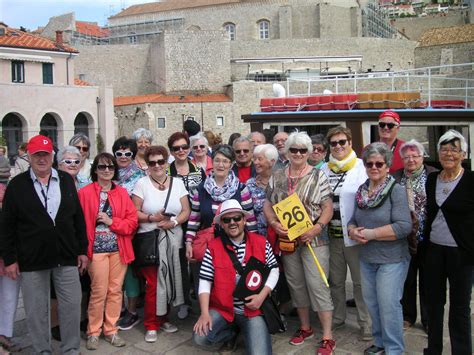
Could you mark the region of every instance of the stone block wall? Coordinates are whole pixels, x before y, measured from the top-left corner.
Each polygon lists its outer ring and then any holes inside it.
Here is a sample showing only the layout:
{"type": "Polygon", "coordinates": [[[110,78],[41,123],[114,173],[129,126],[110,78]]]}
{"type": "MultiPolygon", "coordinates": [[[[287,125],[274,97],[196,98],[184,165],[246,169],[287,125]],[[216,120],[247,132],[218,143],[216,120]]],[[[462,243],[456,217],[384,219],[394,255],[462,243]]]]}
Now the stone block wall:
{"type": "Polygon", "coordinates": [[[474,41],[469,43],[464,43],[444,45],[424,47],[417,47],[414,52],[415,54],[415,65],[419,67],[436,66],[454,64],[469,63],[474,62],[474,41]]]}
{"type": "Polygon", "coordinates": [[[341,37],[360,37],[362,32],[361,27],[357,28],[356,24],[361,15],[359,9],[357,12],[353,12],[351,8],[346,8],[333,6],[326,4],[320,4],[317,8],[319,15],[319,24],[320,29],[319,34],[319,38],[327,39],[341,37]]]}

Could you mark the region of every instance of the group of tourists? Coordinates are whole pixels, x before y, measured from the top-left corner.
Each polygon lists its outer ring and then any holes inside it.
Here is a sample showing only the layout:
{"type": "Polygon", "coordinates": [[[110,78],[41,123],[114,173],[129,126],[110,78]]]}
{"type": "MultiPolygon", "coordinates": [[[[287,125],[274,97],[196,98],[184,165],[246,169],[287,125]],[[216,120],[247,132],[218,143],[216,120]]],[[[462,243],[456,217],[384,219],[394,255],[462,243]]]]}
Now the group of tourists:
{"type": "Polygon", "coordinates": [[[211,144],[195,121],[186,121],[182,132],[174,132],[163,145],[154,143],[153,133],[140,127],[131,137],[120,137],[114,142],[111,153],[101,152],[92,159],[90,138],[80,132],[55,154],[52,140],[41,133],[20,146],[16,176],[3,184],[0,236],[0,344],[5,353],[21,350],[11,339],[20,286],[33,353],[52,353],[50,329],[58,325],[62,353],[79,354],[81,328],[87,333],[87,350],[99,350],[101,338],[117,348],[127,345],[119,334],[141,322],[137,310],[143,300],[145,342],[156,343],[159,331],[170,333],[178,332],[172,314],[183,320],[190,314],[193,296],[199,303],[200,315],[194,326],[193,339],[197,347],[211,351],[234,348],[237,337],[242,336],[247,354],[272,354],[273,324],[264,308],[270,301],[277,305],[283,324],[294,306],[300,325],[288,342],[297,347],[315,336],[310,320],[311,311],[315,312],[321,325],[321,336],[316,346],[316,354],[331,355],[336,348],[336,329],[346,326],[346,275],[350,269],[361,341],[370,342],[364,354],[402,354],[405,350],[403,331],[416,324],[418,292],[422,327],[429,337],[423,354],[441,354],[443,349],[443,319],[447,287],[449,281],[449,330],[452,354],[472,354],[470,301],[474,252],[474,174],[461,166],[469,149],[463,134],[451,129],[440,137],[437,147],[441,171],[424,164],[425,148],[420,142],[399,140],[400,116],[391,110],[381,113],[378,124],[379,140],[365,147],[359,156],[354,149],[351,129],[341,126],[333,127],[324,135],[309,136],[304,132],[277,132],[270,142],[260,131],[245,135],[233,134],[227,144],[211,144]],[[275,211],[274,206],[296,195],[311,223],[296,239],[288,237],[292,225],[275,211]]]}

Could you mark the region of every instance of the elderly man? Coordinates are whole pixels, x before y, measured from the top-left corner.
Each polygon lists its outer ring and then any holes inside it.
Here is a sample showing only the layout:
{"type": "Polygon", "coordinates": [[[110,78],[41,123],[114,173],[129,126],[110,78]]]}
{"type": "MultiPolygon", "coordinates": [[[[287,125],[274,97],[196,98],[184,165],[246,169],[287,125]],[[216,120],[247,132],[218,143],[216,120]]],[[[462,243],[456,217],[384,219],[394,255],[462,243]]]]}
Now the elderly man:
{"type": "Polygon", "coordinates": [[[254,148],[259,145],[266,144],[266,140],[265,135],[260,132],[256,131],[250,133],[249,138],[254,148]]]}
{"type": "Polygon", "coordinates": [[[31,169],[16,176],[10,183],[6,192],[3,208],[5,224],[1,234],[1,239],[6,275],[13,280],[20,276],[29,335],[35,353],[51,354],[49,305],[50,293],[50,280],[53,281],[58,301],[60,331],[62,336],[61,351],[65,354],[80,354],[80,318],[81,288],[78,275],[87,268],[88,260],[86,254],[88,242],[86,236],[84,217],[76,192],[76,188],[72,177],[67,173],[53,169],[53,143],[47,136],[37,135],[30,139],[27,148],[31,169]]]}
{"type": "Polygon", "coordinates": [[[275,170],[283,169],[286,168],[289,162],[285,152],[285,144],[288,138],[288,133],[284,132],[278,132],[273,138],[273,145],[277,148],[279,155],[278,159],[273,168],[275,170]]]}
{"type": "Polygon", "coordinates": [[[404,167],[402,159],[400,155],[400,148],[404,141],[396,138],[398,134],[400,127],[400,118],[399,114],[395,112],[390,110],[386,110],[379,115],[378,128],[379,137],[379,141],[385,143],[390,147],[393,154],[392,164],[390,168],[389,172],[392,173],[404,167]]]}
{"type": "MultiPolygon", "coordinates": [[[[197,345],[211,351],[217,351],[227,342],[232,343],[236,336],[235,326],[239,327],[243,335],[247,354],[254,354],[263,355],[272,353],[271,340],[266,323],[259,309],[265,299],[276,285],[279,275],[278,266],[270,245],[266,239],[260,235],[244,230],[247,212],[243,210],[239,202],[233,199],[222,202],[221,213],[214,218],[215,223],[220,225],[223,231],[220,236],[210,242],[205,254],[200,271],[199,298],[201,314],[194,327],[194,340],[197,345]],[[258,285],[252,285],[256,292],[242,299],[233,297],[234,290],[240,279],[240,272],[233,266],[239,263],[243,267],[250,264],[251,257],[255,258],[260,262],[267,265],[271,270],[269,275],[260,291],[258,285]]],[[[247,276],[245,280],[253,278],[247,276]]]]}
{"type": "Polygon", "coordinates": [[[239,179],[239,181],[245,184],[249,178],[257,176],[254,165],[252,161],[253,155],[253,145],[249,138],[244,136],[242,136],[235,139],[233,143],[233,148],[236,156],[236,160],[234,165],[232,169],[235,174],[239,179]]]}

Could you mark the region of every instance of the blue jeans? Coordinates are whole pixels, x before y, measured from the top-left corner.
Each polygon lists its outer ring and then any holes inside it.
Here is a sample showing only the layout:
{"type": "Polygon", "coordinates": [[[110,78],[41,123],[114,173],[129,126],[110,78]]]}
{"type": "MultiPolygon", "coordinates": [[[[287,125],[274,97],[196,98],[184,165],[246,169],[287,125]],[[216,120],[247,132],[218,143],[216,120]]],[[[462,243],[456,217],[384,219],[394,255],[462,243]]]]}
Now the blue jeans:
{"type": "Polygon", "coordinates": [[[210,351],[218,351],[224,343],[231,340],[237,335],[235,325],[239,328],[243,335],[246,349],[246,354],[264,355],[268,354],[272,354],[271,342],[271,338],[266,325],[264,318],[260,316],[249,318],[243,315],[235,314],[233,323],[228,323],[220,313],[214,310],[209,311],[212,321],[212,329],[207,336],[200,336],[196,333],[193,334],[193,341],[200,347],[210,351]]]}
{"type": "Polygon", "coordinates": [[[374,344],[385,349],[387,355],[403,354],[404,350],[403,327],[403,313],[400,301],[403,294],[403,288],[409,265],[409,259],[396,263],[381,264],[375,263],[370,263],[360,260],[360,268],[362,288],[362,294],[372,320],[372,334],[374,338],[374,344]]]}

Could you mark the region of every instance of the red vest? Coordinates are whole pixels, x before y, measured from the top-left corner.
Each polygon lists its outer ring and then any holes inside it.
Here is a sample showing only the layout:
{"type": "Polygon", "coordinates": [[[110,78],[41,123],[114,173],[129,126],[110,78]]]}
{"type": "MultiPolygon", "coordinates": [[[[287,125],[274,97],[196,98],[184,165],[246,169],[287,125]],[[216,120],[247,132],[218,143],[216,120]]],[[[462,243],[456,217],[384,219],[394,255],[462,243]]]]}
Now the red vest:
{"type": "MultiPolygon", "coordinates": [[[[214,275],[214,279],[210,297],[210,303],[209,308],[218,311],[228,322],[232,322],[234,318],[233,293],[236,286],[236,272],[232,262],[224,247],[220,238],[216,238],[209,243],[208,247],[213,259],[214,275]]],[[[249,258],[253,256],[262,262],[266,264],[266,255],[265,250],[266,240],[263,236],[250,232],[246,232],[246,247],[244,261],[246,265],[249,258]]],[[[261,310],[251,310],[244,306],[244,315],[248,317],[254,317],[261,314],[261,310]]]]}

